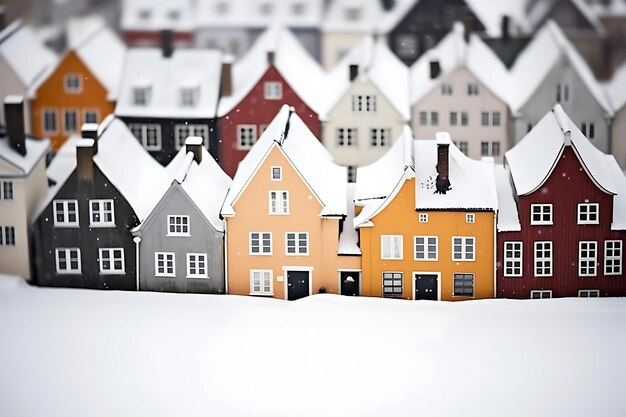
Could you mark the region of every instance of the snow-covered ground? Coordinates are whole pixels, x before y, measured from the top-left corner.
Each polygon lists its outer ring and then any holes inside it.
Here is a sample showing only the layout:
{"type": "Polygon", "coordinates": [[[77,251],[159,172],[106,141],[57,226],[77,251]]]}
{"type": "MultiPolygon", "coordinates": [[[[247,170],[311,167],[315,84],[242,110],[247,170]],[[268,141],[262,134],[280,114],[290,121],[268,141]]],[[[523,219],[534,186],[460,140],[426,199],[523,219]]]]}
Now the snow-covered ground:
{"type": "Polygon", "coordinates": [[[489,300],[460,303],[418,302],[319,295],[293,302],[245,297],[134,293],[32,288],[15,278],[0,278],[0,416],[14,417],[183,416],[523,416],[626,416],[626,299],[489,300]]]}

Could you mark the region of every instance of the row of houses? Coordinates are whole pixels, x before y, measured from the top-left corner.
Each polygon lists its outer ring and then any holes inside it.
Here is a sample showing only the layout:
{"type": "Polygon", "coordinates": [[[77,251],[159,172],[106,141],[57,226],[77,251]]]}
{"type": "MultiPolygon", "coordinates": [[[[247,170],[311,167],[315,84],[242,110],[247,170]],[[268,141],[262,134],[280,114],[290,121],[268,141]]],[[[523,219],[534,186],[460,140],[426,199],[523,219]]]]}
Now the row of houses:
{"type": "MultiPolygon", "coordinates": [[[[518,298],[625,296],[623,249],[626,226],[626,179],[614,158],[597,150],[558,104],[547,113],[515,147],[506,153],[504,164],[495,164],[492,158],[473,160],[458,149],[448,133],[438,132],[434,138],[416,139],[407,125],[389,150],[376,162],[358,169],[356,183],[347,182],[347,168],[338,165],[294,108],[284,105],[242,161],[232,180],[217,164],[197,137],[189,137],[170,163],[163,167],[146,152],[123,121],[111,114],[99,125],[83,125],[82,137],[74,137],[64,144],[45,171],[46,142],[29,138],[18,123],[9,123],[8,138],[0,139],[2,162],[16,173],[2,184],[1,218],[15,223],[3,225],[1,251],[3,272],[27,276],[40,286],[257,295],[291,300],[321,292],[410,299],[461,300],[501,297],[518,298]],[[8,217],[7,213],[20,213],[20,219],[8,217]]],[[[20,99],[14,98],[6,103],[7,114],[20,112],[20,99]]]]}

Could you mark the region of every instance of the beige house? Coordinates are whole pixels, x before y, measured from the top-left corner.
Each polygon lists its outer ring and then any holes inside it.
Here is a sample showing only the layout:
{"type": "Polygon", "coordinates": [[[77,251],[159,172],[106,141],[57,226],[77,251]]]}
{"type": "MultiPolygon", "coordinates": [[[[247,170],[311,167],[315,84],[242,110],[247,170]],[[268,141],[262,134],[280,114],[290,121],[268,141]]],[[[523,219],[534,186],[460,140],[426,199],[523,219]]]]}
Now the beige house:
{"type": "Polygon", "coordinates": [[[4,107],[6,118],[6,134],[0,134],[0,274],[18,275],[30,280],[31,274],[29,251],[30,225],[34,210],[47,193],[46,156],[51,144],[48,140],[34,139],[26,136],[25,129],[22,96],[10,96],[5,99],[4,107]]]}
{"type": "Polygon", "coordinates": [[[491,155],[497,162],[501,162],[504,154],[512,145],[510,141],[510,114],[507,102],[509,92],[508,73],[505,67],[492,50],[476,34],[471,34],[466,42],[462,25],[457,24],[449,34],[434,48],[425,53],[410,67],[410,74],[412,129],[416,137],[421,138],[434,137],[438,131],[448,131],[461,151],[471,158],[476,159],[491,155]]]}
{"type": "Polygon", "coordinates": [[[614,156],[622,170],[626,169],[626,63],[624,63],[615,73],[611,81],[605,85],[605,89],[615,112],[611,127],[611,152],[614,156]]]}

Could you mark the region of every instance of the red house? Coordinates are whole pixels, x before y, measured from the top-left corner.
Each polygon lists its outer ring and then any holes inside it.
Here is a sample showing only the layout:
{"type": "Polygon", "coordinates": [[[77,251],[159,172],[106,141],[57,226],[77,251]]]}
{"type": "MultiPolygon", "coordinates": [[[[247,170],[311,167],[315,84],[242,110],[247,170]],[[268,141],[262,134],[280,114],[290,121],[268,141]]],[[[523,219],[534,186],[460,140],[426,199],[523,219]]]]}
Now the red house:
{"type": "Polygon", "coordinates": [[[318,117],[322,90],[323,71],[319,65],[306,51],[291,32],[286,29],[271,28],[264,32],[250,50],[236,64],[225,63],[222,70],[221,98],[218,109],[219,148],[219,158],[220,164],[226,173],[233,177],[240,162],[284,103],[293,106],[311,131],[319,138],[320,134],[320,126],[318,117]]]}
{"type": "Polygon", "coordinates": [[[497,251],[497,297],[506,298],[597,297],[626,295],[626,281],[623,262],[624,240],[626,236],[626,180],[613,156],[603,154],[585,137],[563,110],[560,105],[556,105],[516,146],[505,154],[505,166],[499,168],[498,190],[500,211],[498,222],[497,251]]]}

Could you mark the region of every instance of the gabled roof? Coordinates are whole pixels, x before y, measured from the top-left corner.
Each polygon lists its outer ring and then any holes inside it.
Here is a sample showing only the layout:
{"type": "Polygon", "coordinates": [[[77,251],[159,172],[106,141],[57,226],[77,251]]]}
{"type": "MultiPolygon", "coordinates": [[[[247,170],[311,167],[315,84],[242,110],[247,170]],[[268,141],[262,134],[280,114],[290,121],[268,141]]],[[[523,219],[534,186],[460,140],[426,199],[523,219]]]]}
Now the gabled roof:
{"type": "MultiPolygon", "coordinates": [[[[27,136],[25,140],[26,154],[23,156],[14,150],[10,145],[8,137],[4,136],[0,136],[0,160],[3,160],[14,167],[19,172],[19,176],[28,176],[39,162],[46,157],[47,153],[50,148],[50,141],[47,139],[34,139],[27,136]]],[[[15,176],[15,173],[8,173],[0,172],[0,176],[8,175],[11,176],[15,176]]]]}
{"type": "Polygon", "coordinates": [[[120,26],[123,31],[158,31],[164,29],[170,29],[176,31],[189,31],[194,30],[195,18],[191,0],[123,0],[120,26]]]}
{"type": "Polygon", "coordinates": [[[232,111],[252,89],[269,68],[268,57],[268,52],[274,52],[274,66],[295,92],[311,109],[319,113],[320,104],[324,93],[320,87],[324,76],[321,66],[313,59],[290,31],[283,27],[274,26],[266,30],[257,40],[250,50],[238,61],[233,65],[232,80],[233,90],[232,94],[221,98],[218,109],[218,116],[221,117],[232,111]]]}
{"type": "Polygon", "coordinates": [[[603,4],[603,1],[598,1],[591,4],[589,6],[597,16],[602,17],[622,17],[626,16],[626,0],[608,0],[607,4],[603,4]]]}
{"type": "Polygon", "coordinates": [[[455,23],[453,29],[433,48],[424,53],[410,68],[411,104],[413,105],[426,95],[450,73],[461,67],[465,67],[490,90],[503,101],[508,104],[511,93],[510,77],[506,67],[490,47],[486,45],[478,35],[471,33],[469,42],[465,42],[463,24],[455,23]],[[430,65],[431,61],[438,61],[441,69],[441,74],[434,79],[430,79],[430,65]]]}
{"type": "Polygon", "coordinates": [[[323,207],[320,216],[343,216],[347,215],[346,200],[346,193],[347,171],[345,167],[340,167],[332,162],[332,157],[295,112],[285,104],[240,163],[222,210],[222,216],[235,216],[234,205],[272,149],[276,147],[281,150],[305,183],[318,199],[323,207]]]}
{"type": "Polygon", "coordinates": [[[377,32],[380,19],[384,12],[381,4],[381,0],[333,0],[328,7],[322,26],[322,31],[327,32],[345,32],[354,33],[373,34],[377,32]]]}
{"type": "Polygon", "coordinates": [[[120,116],[149,117],[213,118],[215,118],[219,96],[222,55],[220,51],[205,49],[176,49],[170,58],[164,57],[160,48],[133,48],[128,50],[115,113],[120,116]],[[182,90],[185,88],[194,90],[197,103],[193,106],[183,106],[181,102],[182,90]],[[134,92],[135,88],[149,88],[147,105],[137,105],[134,101],[134,92]]]}
{"type": "Polygon", "coordinates": [[[535,34],[533,39],[520,54],[511,69],[511,82],[515,87],[515,91],[511,95],[511,109],[514,114],[527,102],[537,90],[549,72],[564,59],[568,61],[596,101],[610,117],[614,113],[600,85],[582,56],[566,37],[556,23],[549,21],[535,34]]]}
{"type": "Polygon", "coordinates": [[[536,1],[530,4],[530,7],[527,11],[527,19],[531,27],[535,28],[543,23],[553,11],[555,6],[561,2],[559,1],[569,1],[575,9],[577,9],[599,35],[606,36],[606,30],[590,6],[585,0],[542,0],[540,1],[536,1]]]}
{"type": "Polygon", "coordinates": [[[368,36],[354,48],[327,74],[325,84],[326,96],[321,114],[321,119],[327,119],[334,108],[353,83],[350,79],[349,74],[350,65],[358,65],[359,74],[356,80],[370,82],[377,87],[404,120],[410,120],[408,77],[408,68],[393,53],[382,40],[376,41],[372,36],[368,36]]]}
{"type": "Polygon", "coordinates": [[[53,68],[57,60],[56,55],[41,43],[30,26],[25,25],[18,20],[5,28],[0,34],[0,56],[8,65],[19,79],[26,90],[32,85],[50,69],[53,68]]]}
{"type": "Polygon", "coordinates": [[[498,202],[497,230],[501,232],[512,231],[521,231],[521,226],[516,202],[511,184],[510,172],[509,168],[497,163],[494,167],[498,202]]]}
{"type": "Polygon", "coordinates": [[[620,111],[626,104],[626,61],[617,69],[612,78],[608,83],[604,84],[605,91],[611,102],[611,104],[615,112],[620,111]]]}

